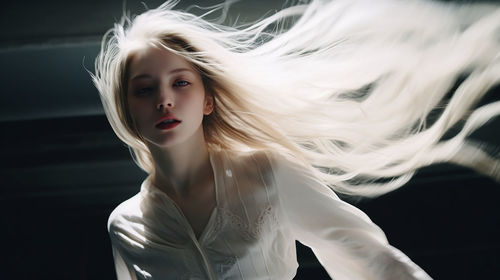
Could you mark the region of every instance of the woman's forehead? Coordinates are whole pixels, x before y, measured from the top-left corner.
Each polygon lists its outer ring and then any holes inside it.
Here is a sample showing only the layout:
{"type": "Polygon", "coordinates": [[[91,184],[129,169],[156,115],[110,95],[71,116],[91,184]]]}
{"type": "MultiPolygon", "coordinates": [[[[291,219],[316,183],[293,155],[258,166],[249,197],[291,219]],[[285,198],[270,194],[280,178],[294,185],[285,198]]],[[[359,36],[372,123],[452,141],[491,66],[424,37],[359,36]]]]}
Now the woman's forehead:
{"type": "Polygon", "coordinates": [[[155,73],[169,73],[181,69],[188,71],[195,71],[192,65],[185,58],[160,47],[150,46],[145,48],[137,50],[130,56],[129,69],[129,78],[133,78],[139,75],[155,73]]]}

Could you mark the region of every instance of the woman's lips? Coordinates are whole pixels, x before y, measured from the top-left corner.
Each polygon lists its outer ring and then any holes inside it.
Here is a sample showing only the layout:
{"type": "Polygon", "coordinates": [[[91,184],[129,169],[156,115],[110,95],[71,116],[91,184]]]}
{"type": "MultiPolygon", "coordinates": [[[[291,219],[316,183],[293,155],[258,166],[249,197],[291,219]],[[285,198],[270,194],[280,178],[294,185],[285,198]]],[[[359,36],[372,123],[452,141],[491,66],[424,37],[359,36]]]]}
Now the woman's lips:
{"type": "Polygon", "coordinates": [[[156,122],[155,127],[159,129],[166,130],[171,129],[177,126],[181,121],[176,118],[173,114],[169,113],[164,115],[156,122]]]}
{"type": "Polygon", "coordinates": [[[163,130],[166,130],[171,129],[177,126],[180,122],[181,121],[173,120],[175,121],[167,122],[162,122],[156,125],[156,128],[163,130]]]}

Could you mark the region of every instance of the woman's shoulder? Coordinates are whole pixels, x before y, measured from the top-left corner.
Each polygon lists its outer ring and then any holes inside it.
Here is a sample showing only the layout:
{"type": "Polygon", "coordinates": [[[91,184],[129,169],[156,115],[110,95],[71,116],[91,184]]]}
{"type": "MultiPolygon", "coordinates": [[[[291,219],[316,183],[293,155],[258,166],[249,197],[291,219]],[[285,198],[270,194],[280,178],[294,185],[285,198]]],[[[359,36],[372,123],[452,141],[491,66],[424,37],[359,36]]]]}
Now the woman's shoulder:
{"type": "Polygon", "coordinates": [[[220,152],[226,160],[233,166],[237,166],[249,172],[254,171],[256,167],[262,172],[276,172],[284,169],[289,170],[302,170],[306,168],[300,161],[292,156],[273,150],[260,150],[242,151],[222,150],[220,152]]]}
{"type": "Polygon", "coordinates": [[[117,231],[118,228],[123,227],[132,219],[135,217],[141,217],[140,200],[140,192],[132,197],[124,201],[117,206],[111,213],[108,219],[107,226],[108,232],[117,231]]]}
{"type": "Polygon", "coordinates": [[[229,165],[235,168],[248,172],[254,172],[258,170],[265,173],[272,171],[271,165],[274,155],[274,151],[264,150],[240,151],[224,150],[223,152],[226,162],[229,162],[229,165]]]}

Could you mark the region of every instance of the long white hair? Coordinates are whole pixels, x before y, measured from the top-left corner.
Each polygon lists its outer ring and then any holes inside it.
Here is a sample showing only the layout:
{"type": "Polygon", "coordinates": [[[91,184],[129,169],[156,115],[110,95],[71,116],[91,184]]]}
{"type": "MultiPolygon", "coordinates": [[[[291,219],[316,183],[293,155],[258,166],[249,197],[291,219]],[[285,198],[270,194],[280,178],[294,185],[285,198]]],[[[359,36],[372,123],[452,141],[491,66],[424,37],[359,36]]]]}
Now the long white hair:
{"type": "Polygon", "coordinates": [[[135,51],[153,44],[183,56],[201,72],[207,90],[215,99],[215,111],[203,121],[209,149],[257,150],[272,149],[297,160],[336,191],[351,195],[376,196],[400,187],[410,179],[418,168],[441,162],[450,162],[471,168],[500,181],[500,163],[498,154],[488,153],[485,145],[467,139],[470,134],[500,113],[500,101],[476,107],[482,97],[500,82],[500,7],[493,4],[456,4],[419,0],[332,0],[293,5],[255,23],[236,26],[225,26],[186,12],[173,10],[178,1],[171,1],[133,18],[126,17],[104,36],[101,52],[96,61],[96,69],[93,80],[100,93],[107,117],[118,137],[131,147],[136,163],[147,172],[154,172],[151,155],[135,129],[127,108],[125,81],[128,61],[135,51]],[[445,139],[445,134],[457,126],[459,132],[445,139]]]}

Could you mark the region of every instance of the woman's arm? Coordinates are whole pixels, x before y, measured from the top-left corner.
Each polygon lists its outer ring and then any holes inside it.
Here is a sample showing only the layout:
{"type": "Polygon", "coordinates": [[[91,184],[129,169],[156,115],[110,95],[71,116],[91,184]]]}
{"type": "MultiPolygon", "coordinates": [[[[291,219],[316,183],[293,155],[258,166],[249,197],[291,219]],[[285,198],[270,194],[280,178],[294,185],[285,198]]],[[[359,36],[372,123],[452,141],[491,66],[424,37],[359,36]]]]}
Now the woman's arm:
{"type": "Polygon", "coordinates": [[[311,248],[330,276],[340,280],[347,279],[396,279],[400,280],[409,279],[431,279],[431,277],[415,264],[405,255],[389,244],[382,230],[369,219],[367,215],[355,207],[340,200],[332,190],[317,180],[301,167],[275,154],[271,159],[281,205],[280,214],[296,239],[311,248]]]}

